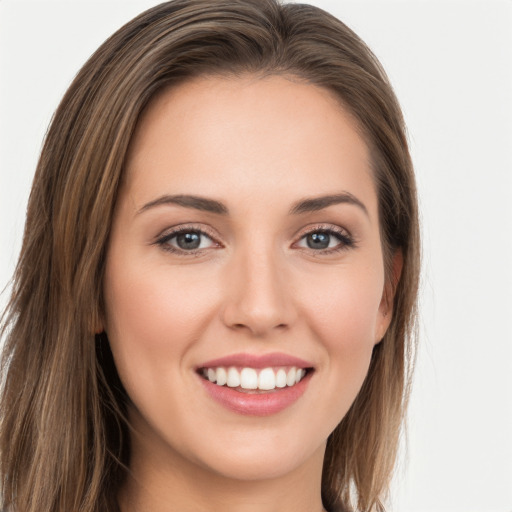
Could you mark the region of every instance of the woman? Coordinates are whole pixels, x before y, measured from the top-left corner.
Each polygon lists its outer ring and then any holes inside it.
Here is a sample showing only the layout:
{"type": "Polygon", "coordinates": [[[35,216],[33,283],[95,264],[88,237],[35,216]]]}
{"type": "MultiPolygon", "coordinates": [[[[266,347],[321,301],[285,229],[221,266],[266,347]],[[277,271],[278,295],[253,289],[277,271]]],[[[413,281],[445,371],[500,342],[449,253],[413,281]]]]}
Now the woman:
{"type": "Polygon", "coordinates": [[[88,61],[70,87],[56,113],[45,142],[30,197],[25,235],[4,330],[1,460],[4,506],[13,511],[180,510],[381,510],[393,466],[400,426],[407,400],[413,350],[412,337],[419,266],[417,211],[414,180],[400,109],[383,71],[364,43],[341,22],[311,6],[252,0],[229,1],[179,0],[156,6],[120,29],[88,61]]]}

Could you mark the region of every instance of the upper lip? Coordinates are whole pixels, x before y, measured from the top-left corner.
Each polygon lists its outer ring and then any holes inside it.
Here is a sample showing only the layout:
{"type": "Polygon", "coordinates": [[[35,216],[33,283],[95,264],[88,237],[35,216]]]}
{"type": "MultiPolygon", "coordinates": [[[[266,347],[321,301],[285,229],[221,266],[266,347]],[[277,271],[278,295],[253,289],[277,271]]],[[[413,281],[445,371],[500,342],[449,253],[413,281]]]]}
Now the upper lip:
{"type": "Polygon", "coordinates": [[[271,353],[258,355],[246,353],[237,353],[215,359],[210,360],[203,363],[196,368],[234,367],[248,367],[258,369],[270,367],[287,366],[293,366],[299,368],[312,368],[313,364],[305,360],[288,354],[275,352],[277,353],[271,353]]]}

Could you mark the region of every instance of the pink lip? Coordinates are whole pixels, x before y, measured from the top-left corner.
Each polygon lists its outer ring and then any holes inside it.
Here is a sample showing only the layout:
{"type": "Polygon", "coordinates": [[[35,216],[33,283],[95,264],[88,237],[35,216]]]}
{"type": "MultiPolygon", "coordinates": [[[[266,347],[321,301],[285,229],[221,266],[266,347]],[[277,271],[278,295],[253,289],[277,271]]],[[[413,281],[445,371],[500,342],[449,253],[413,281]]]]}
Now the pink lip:
{"type": "MultiPolygon", "coordinates": [[[[219,386],[202,377],[198,371],[198,377],[210,397],[223,406],[232,411],[243,415],[266,416],[280,412],[293,404],[305,393],[313,372],[308,372],[301,381],[293,386],[257,393],[245,393],[226,386],[219,386]]],[[[270,367],[280,367],[313,368],[313,364],[305,360],[283,353],[271,353],[259,355],[244,353],[238,353],[204,362],[195,369],[198,370],[202,368],[235,367],[239,368],[248,367],[259,369],[270,367]]]]}
{"type": "Polygon", "coordinates": [[[304,394],[311,379],[312,373],[308,373],[299,383],[293,386],[274,390],[264,393],[246,393],[238,391],[234,388],[230,388],[225,386],[219,386],[197,375],[210,397],[226,408],[236,413],[251,416],[268,416],[280,412],[293,404],[304,394]]]}
{"type": "Polygon", "coordinates": [[[257,369],[280,366],[294,366],[298,368],[312,368],[313,364],[305,360],[283,353],[272,353],[260,355],[256,355],[245,353],[236,353],[231,355],[205,362],[197,367],[197,369],[202,368],[229,367],[249,367],[257,369]]]}

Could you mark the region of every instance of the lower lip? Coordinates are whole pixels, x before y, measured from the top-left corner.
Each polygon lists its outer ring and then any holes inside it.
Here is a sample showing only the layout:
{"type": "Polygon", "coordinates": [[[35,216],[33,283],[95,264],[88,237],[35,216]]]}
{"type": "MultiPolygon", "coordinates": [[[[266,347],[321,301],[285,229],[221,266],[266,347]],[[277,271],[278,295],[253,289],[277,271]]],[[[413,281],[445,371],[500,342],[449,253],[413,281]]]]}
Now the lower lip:
{"type": "Polygon", "coordinates": [[[266,393],[248,393],[237,391],[233,388],[225,386],[219,386],[199,376],[199,377],[210,397],[226,408],[239,414],[257,416],[266,416],[278,413],[295,403],[304,393],[307,387],[311,377],[311,372],[308,372],[306,376],[297,384],[293,386],[282,388],[277,388],[266,393]]]}

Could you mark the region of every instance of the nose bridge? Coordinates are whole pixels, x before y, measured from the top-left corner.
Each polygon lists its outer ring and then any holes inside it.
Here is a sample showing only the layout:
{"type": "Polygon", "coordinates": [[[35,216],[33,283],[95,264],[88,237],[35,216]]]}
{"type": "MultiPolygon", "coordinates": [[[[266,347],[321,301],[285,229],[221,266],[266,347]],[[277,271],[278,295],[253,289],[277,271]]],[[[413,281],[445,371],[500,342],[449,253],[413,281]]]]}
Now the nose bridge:
{"type": "Polygon", "coordinates": [[[228,283],[226,291],[225,323],[234,328],[245,328],[254,334],[261,336],[277,328],[283,328],[289,326],[294,320],[294,314],[290,291],[282,261],[282,256],[268,240],[259,244],[254,237],[251,242],[236,250],[230,265],[228,283]]]}

